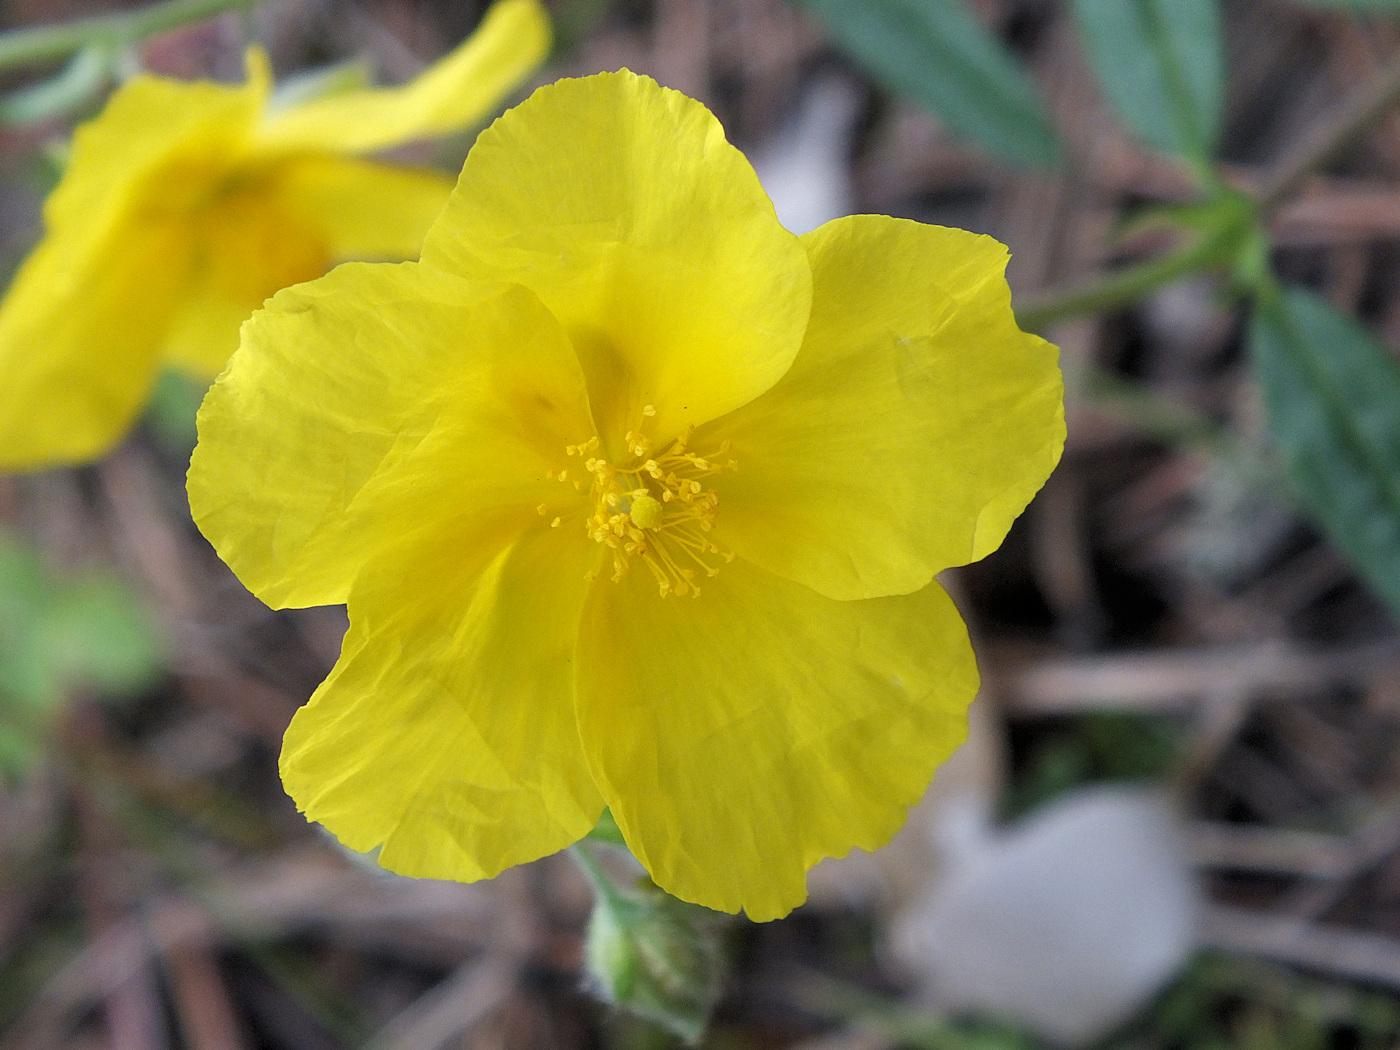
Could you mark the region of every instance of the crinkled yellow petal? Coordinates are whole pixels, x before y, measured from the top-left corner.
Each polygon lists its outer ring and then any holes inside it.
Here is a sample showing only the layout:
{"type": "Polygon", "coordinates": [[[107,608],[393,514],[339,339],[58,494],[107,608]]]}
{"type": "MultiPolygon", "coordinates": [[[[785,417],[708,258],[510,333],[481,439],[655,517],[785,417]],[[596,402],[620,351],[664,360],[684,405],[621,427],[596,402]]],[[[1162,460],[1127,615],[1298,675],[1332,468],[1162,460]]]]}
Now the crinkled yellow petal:
{"type": "Polygon", "coordinates": [[[99,456],[118,441],[143,404],[154,375],[160,341],[187,282],[193,242],[177,201],[171,200],[168,183],[182,199],[201,192],[196,180],[166,175],[204,170],[238,149],[266,95],[266,84],[257,80],[244,87],[183,83],[142,76],[119,88],[100,115],[77,130],[68,170],[44,207],[46,235],[21,268],[0,306],[0,467],[14,469],[85,460],[99,456]]]}
{"type": "Polygon", "coordinates": [[[536,521],[540,503],[557,516],[582,503],[583,494],[546,476],[565,464],[564,445],[589,436],[588,409],[582,377],[563,331],[532,294],[518,287],[484,288],[415,264],[348,264],[315,282],[282,291],[242,328],[242,343],[202,405],[187,487],[195,520],[225,561],[253,593],[276,607],[344,602],[359,571],[411,531],[449,517],[462,528],[464,550],[470,546],[470,532],[503,515],[536,521]]]}
{"type": "Polygon", "coordinates": [[[211,378],[221,370],[238,343],[238,326],[279,289],[321,277],[334,262],[350,259],[417,258],[425,234],[450,193],[452,182],[440,173],[401,168],[330,155],[311,155],[246,167],[238,183],[202,210],[190,223],[195,245],[188,292],[183,296],[165,344],[164,357],[188,371],[211,378]]]}
{"type": "Polygon", "coordinates": [[[460,131],[485,116],[545,58],[551,42],[549,18],[537,0],[500,0],[488,12],[475,34],[409,84],[397,88],[364,90],[325,97],[270,116],[259,132],[259,140],[269,147],[356,153],[376,151],[408,141],[460,131]]]}
{"type": "Polygon", "coordinates": [[[437,171],[401,167],[329,155],[303,157],[289,163],[276,192],[285,210],[318,230],[333,260],[394,260],[417,259],[425,236],[450,194],[454,181],[437,171]]]}
{"type": "Polygon", "coordinates": [[[699,598],[659,598],[647,572],[634,571],[618,585],[603,579],[590,592],[579,642],[577,688],[580,732],[597,782],[632,851],[663,889],[686,900],[763,921],[783,916],[806,898],[805,872],[822,858],[881,846],[894,834],[940,764],[965,736],[965,712],[979,684],[967,633],[952,603],[936,583],[912,595],[838,602],[737,559],[704,584],[699,598]]]}
{"type": "Polygon", "coordinates": [[[505,868],[555,852],[582,837],[598,821],[603,805],[582,753],[572,703],[573,652],[586,575],[599,556],[576,517],[568,530],[539,524],[507,546],[463,544],[449,529],[377,563],[350,594],[351,627],[340,659],[331,675],[291,721],[280,762],[284,786],[309,819],[321,822],[352,850],[381,848],[379,863],[404,875],[469,881],[493,876],[505,868]]]}
{"type": "Polygon", "coordinates": [[[72,238],[52,234],[28,257],[0,308],[0,470],[30,469],[97,458],[119,442],[144,405],[156,372],[158,344],[174,307],[176,291],[166,271],[181,268],[189,250],[181,229],[167,225],[116,227],[103,242],[81,244],[81,251],[73,251],[72,238]]]}
{"type": "Polygon", "coordinates": [[[606,451],[615,456],[625,431],[639,426],[644,405],[656,406],[650,434],[659,441],[747,402],[772,385],[787,369],[799,346],[810,305],[810,269],[799,241],[782,228],[748,161],[725,140],[720,124],[702,105],[647,78],[624,71],[549,84],[484,131],[468,156],[457,188],[423,246],[423,263],[463,273],[494,273],[532,288],[566,326],[587,372],[592,403],[606,451]]]}
{"type": "Polygon", "coordinates": [[[211,167],[242,149],[265,101],[269,88],[260,56],[249,55],[250,80],[240,87],[202,81],[190,83],[143,75],[131,79],[114,93],[101,114],[75,131],[71,157],[62,179],[44,205],[45,225],[52,233],[74,223],[87,227],[93,235],[126,218],[131,208],[168,214],[177,204],[169,196],[193,197],[207,189],[197,179],[185,178],[172,191],[153,191],[147,179],[153,172],[178,166],[183,176],[211,167]]]}
{"type": "Polygon", "coordinates": [[[210,380],[219,373],[237,346],[240,325],[277,290],[323,276],[333,259],[328,234],[314,216],[300,212],[292,201],[281,198],[282,174],[243,172],[247,187],[226,192],[187,220],[193,247],[185,289],[164,342],[163,357],[187,371],[210,380]]]}
{"type": "Polygon", "coordinates": [[[833,221],[803,238],[814,272],[814,303],[805,341],[791,369],[770,392],[697,434],[692,446],[702,450],[730,438],[738,469],[712,479],[720,501],[715,528],[716,541],[771,571],[841,600],[909,592],[924,586],[939,570],[983,557],[998,546],[1009,528],[1057,463],[1064,444],[1063,388],[1055,347],[1016,328],[1004,275],[1005,247],[986,236],[880,216],[856,216],[833,221]]]}

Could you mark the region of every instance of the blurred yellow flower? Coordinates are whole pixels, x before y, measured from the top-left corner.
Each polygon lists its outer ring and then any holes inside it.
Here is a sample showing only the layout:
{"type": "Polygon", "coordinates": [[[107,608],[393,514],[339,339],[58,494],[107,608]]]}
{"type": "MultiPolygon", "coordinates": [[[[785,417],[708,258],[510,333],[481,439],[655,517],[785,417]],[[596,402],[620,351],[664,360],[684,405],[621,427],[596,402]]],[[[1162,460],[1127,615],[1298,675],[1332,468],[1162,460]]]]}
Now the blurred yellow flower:
{"type": "Polygon", "coordinates": [[[44,208],[45,236],[19,271],[0,308],[0,469],[22,469],[92,459],[116,444],[141,409],[163,362],[208,379],[218,374],[237,345],[239,324],[279,288],[315,278],[345,258],[416,258],[427,229],[447,199],[453,181],[438,173],[361,160],[356,155],[463,128],[481,117],[538,64],[549,46],[549,24],[537,0],[500,0],[470,39],[408,86],[336,94],[277,110],[265,54],[249,50],[247,84],[236,86],[138,76],[116,91],[102,113],[75,133],[70,166],[44,208]]]}
{"type": "Polygon", "coordinates": [[[242,580],[275,607],[348,602],[351,626],[338,664],[286,733],[283,782],[305,814],[398,873],[470,881],[558,850],[585,835],[608,805],[634,853],[661,887],[688,901],[769,920],[805,899],[805,871],[822,857],[883,845],[961,737],[978,678],[963,623],[933,575],[991,552],[1057,462],[1063,443],[1062,385],[1054,347],[1016,328],[1004,279],[1005,248],[988,237],[879,216],[843,218],[799,239],[783,229],[749,165],[701,104],[625,71],[546,86],[480,136],[417,264],[346,264],[321,280],[282,292],[243,329],[243,342],[202,406],[188,489],[196,521],[242,580]]]}

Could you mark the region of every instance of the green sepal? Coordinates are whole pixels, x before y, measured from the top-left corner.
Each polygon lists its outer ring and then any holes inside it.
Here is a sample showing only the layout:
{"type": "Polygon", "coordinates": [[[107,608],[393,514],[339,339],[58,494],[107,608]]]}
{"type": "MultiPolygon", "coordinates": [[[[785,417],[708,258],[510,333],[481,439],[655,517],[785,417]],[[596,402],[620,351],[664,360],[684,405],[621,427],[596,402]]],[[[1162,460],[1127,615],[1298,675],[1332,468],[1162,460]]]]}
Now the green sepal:
{"type": "Polygon", "coordinates": [[[644,876],[631,887],[620,887],[605,874],[584,847],[573,850],[595,890],[595,904],[588,926],[585,955],[587,976],[596,995],[615,1008],[651,1021],[693,1046],[702,1039],[721,989],[724,968],[720,943],[720,915],[707,909],[672,897],[644,876]]]}

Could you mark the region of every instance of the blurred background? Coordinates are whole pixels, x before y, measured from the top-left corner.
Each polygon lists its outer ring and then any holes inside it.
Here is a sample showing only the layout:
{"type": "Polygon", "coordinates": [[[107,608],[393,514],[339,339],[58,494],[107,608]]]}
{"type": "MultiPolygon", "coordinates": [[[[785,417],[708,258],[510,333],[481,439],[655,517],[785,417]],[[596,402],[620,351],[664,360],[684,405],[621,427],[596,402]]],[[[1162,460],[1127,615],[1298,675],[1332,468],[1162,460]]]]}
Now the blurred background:
{"type": "MultiPolygon", "coordinates": [[[[1023,322],[1059,344],[1070,384],[1065,461],[997,554],[945,577],[971,626],[984,679],[969,738],[890,848],[818,866],[810,903],[782,922],[722,926],[727,971],[706,1045],[727,1048],[1019,1050],[1058,1046],[1273,1050],[1386,1049],[1400,1040],[1400,389],[1400,110],[1400,10],[1388,3],[1162,0],[560,0],[554,54],[533,82],[627,66],[706,102],[755,164],[786,225],[800,232],[846,212],[880,212],[989,233],[1011,246],[1010,279],[1023,322]],[[1311,329],[1261,323],[1272,274],[1325,311],[1311,329]],[[1373,495],[1348,503],[1328,487],[1346,483],[1373,495]]],[[[0,478],[0,1050],[255,1050],[664,1047],[674,1038],[648,1022],[612,1013],[589,996],[580,967],[591,892],[567,857],[553,857],[474,886],[403,880],[349,855],[297,815],[276,777],[281,732],[336,659],[346,619],[339,608],[273,613],[243,590],[192,526],[182,489],[201,386],[171,373],[128,441],[97,465],[0,478]]],[[[245,43],[263,41],[280,77],[359,56],[386,82],[404,82],[471,32],[486,5],[465,0],[269,0],[147,38],[124,61],[175,77],[238,80],[245,43]]],[[[96,112],[119,69],[80,81],[56,62],[3,73],[0,139],[0,266],[11,273],[40,235],[39,205],[57,180],[72,124],[96,112]]],[[[0,16],[11,29],[119,11],[88,0],[5,0],[0,16]]],[[[470,146],[471,135],[395,151],[395,158],[455,170],[470,146]]]]}

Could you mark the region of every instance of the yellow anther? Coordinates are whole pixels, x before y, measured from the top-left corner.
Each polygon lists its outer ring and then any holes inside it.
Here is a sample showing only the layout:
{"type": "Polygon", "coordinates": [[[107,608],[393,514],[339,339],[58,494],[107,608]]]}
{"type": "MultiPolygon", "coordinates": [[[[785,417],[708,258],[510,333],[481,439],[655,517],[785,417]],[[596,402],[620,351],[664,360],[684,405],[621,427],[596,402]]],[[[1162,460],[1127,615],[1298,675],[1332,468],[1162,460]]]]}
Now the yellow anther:
{"type": "Polygon", "coordinates": [[[558,527],[561,523],[561,517],[556,516],[552,521],[550,527],[554,528],[558,527]]]}
{"type": "Polygon", "coordinates": [[[546,504],[542,503],[536,507],[537,513],[542,517],[545,513],[547,508],[546,504]]]}
{"type": "Polygon", "coordinates": [[[654,417],[656,414],[656,408],[652,405],[645,405],[642,410],[642,414],[646,417],[654,417]]]}

